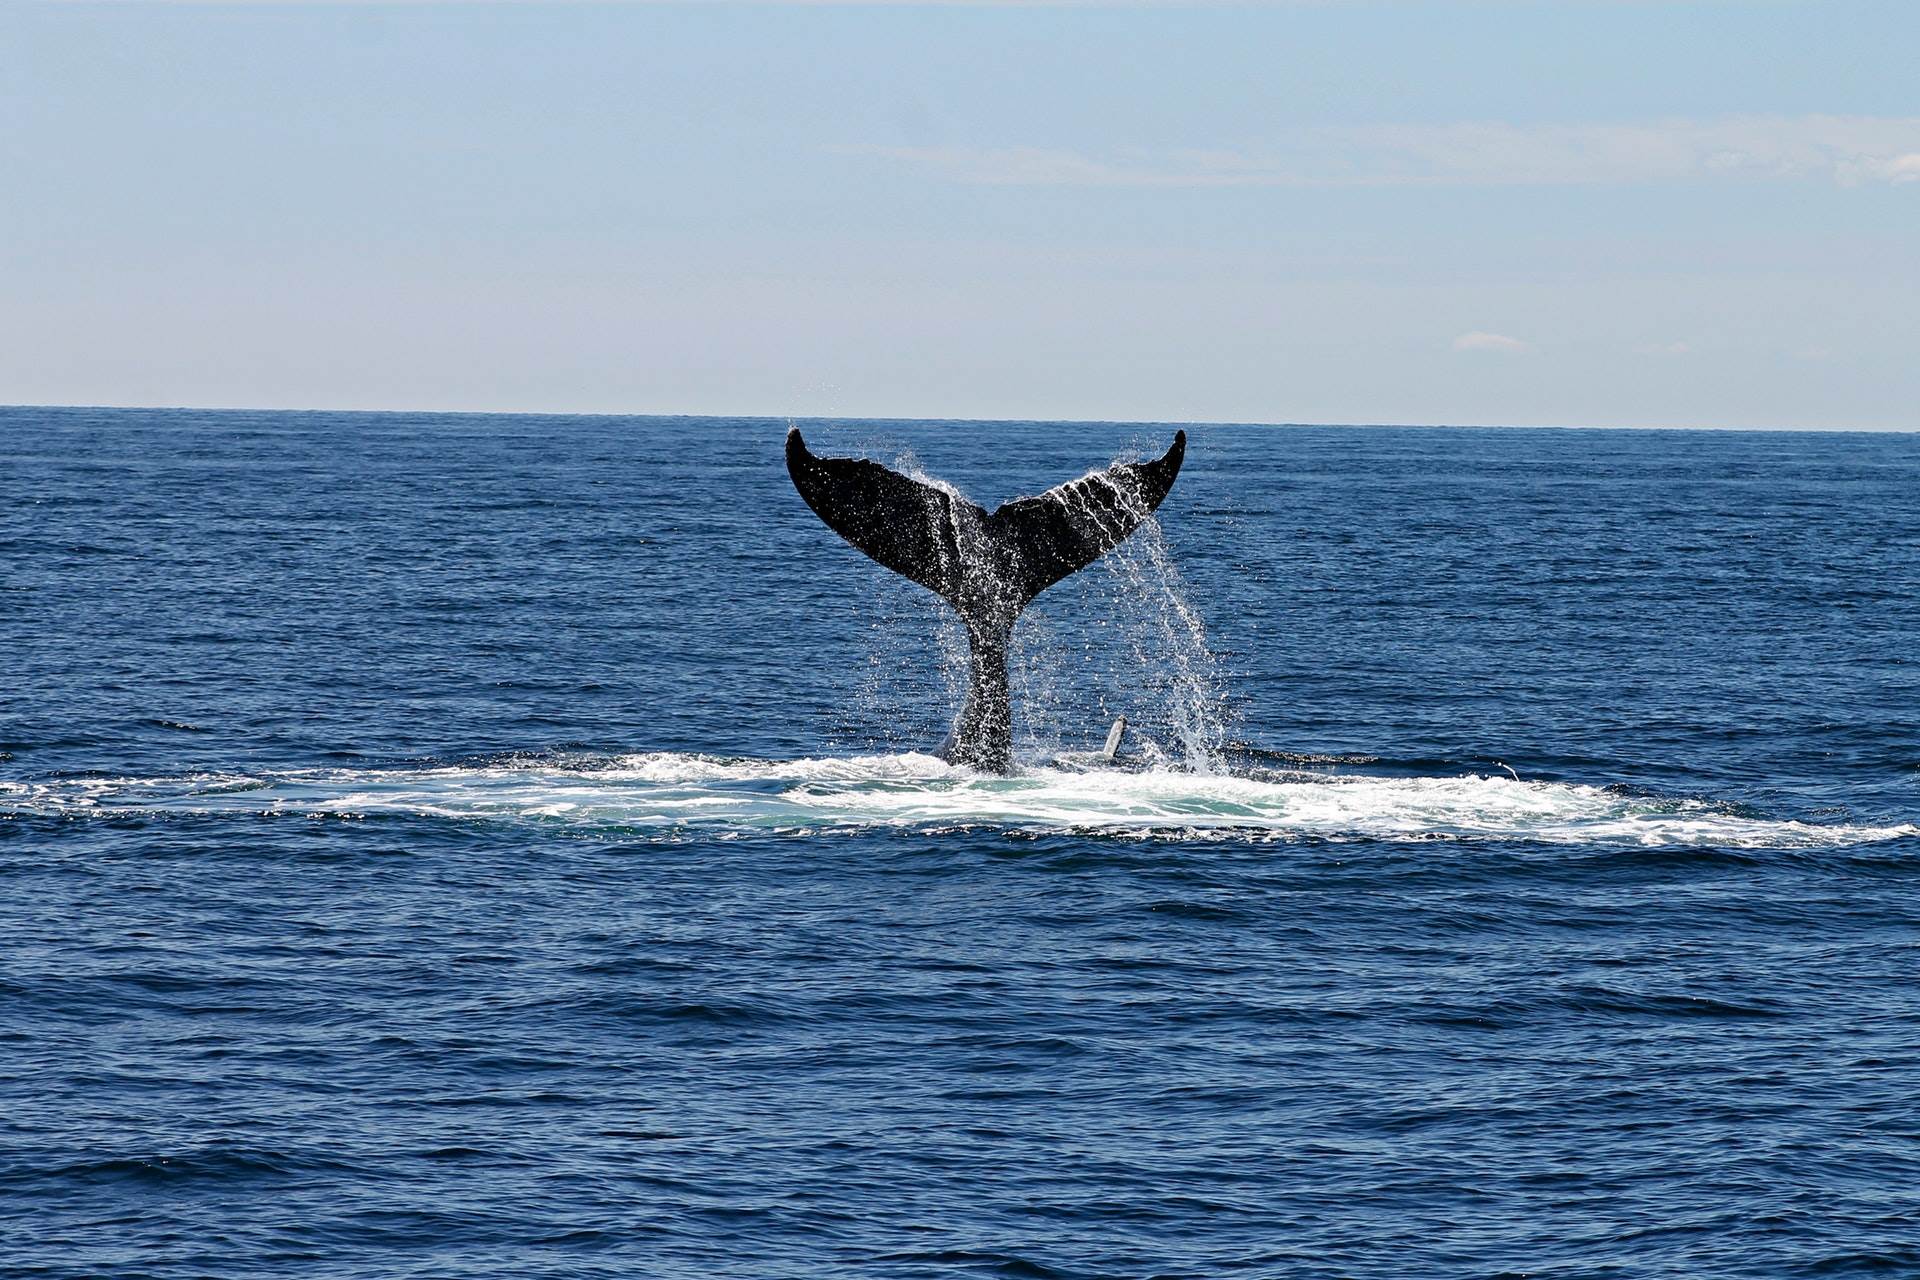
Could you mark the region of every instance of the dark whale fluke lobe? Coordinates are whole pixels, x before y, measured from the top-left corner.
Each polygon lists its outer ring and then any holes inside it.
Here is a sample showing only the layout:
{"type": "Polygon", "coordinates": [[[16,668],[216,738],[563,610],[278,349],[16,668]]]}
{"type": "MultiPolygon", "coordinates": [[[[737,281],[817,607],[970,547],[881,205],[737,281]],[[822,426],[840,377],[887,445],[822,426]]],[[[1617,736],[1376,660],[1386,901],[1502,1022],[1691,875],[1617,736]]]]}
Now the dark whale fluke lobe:
{"type": "Polygon", "coordinates": [[[991,772],[1011,772],[1011,725],[1005,646],[1018,615],[1035,596],[1119,544],[1149,518],[1170,491],[1184,458],[1186,433],[1177,430],[1171,449],[1154,461],[1116,464],[1033,496],[1016,499],[990,513],[946,487],[910,478],[868,459],[815,456],[795,427],[786,438],[786,460],[791,479],[804,500],[827,525],[870,558],[946,599],[959,613],[968,633],[972,659],[969,692],[944,753],[952,762],[991,772]]]}

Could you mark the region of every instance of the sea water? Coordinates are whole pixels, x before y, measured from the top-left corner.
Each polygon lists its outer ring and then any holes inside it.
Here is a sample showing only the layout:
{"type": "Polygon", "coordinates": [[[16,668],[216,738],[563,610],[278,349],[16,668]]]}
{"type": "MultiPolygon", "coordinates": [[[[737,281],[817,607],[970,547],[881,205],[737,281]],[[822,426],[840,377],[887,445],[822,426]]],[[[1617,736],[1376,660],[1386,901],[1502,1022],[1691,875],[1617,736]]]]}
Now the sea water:
{"type": "MultiPolygon", "coordinates": [[[[1036,601],[1015,637],[1016,777],[981,777],[931,757],[964,687],[964,642],[940,603],[841,544],[793,493],[780,463],[784,421],[3,409],[0,420],[0,1273],[57,1276],[1726,1276],[1920,1272],[1920,436],[1199,426],[1158,524],[1036,601]],[[1115,765],[1092,756],[1119,714],[1134,725],[1115,765]]],[[[988,506],[1166,446],[1172,428],[1089,423],[803,423],[813,448],[924,468],[988,506]]]]}

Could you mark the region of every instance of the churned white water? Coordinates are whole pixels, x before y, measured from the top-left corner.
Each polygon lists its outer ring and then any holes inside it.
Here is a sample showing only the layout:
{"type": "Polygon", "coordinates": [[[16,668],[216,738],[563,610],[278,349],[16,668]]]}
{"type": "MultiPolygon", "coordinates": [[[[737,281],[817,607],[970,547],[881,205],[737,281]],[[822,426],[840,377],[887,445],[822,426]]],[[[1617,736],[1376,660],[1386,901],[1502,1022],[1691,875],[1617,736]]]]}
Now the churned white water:
{"type": "Polygon", "coordinates": [[[301,770],[0,783],[0,812],[50,814],[119,812],[422,817],[570,825],[638,835],[811,832],[892,828],[933,832],[958,829],[1222,838],[1514,839],[1567,844],[1673,847],[1839,847],[1920,834],[1920,825],[1823,824],[1749,816],[1701,799],[1626,795],[1590,785],[1484,776],[1242,775],[1043,766],[1011,777],[983,776],[917,753],[772,761],[650,752],[565,765],[548,760],[460,766],[301,770]]]}

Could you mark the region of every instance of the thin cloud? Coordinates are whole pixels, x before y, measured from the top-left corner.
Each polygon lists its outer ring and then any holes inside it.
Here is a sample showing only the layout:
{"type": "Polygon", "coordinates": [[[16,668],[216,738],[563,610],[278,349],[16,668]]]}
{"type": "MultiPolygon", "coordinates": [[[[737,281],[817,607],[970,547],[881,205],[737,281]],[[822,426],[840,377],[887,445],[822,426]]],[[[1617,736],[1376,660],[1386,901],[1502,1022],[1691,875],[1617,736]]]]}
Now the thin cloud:
{"type": "Polygon", "coordinates": [[[1825,180],[1844,186],[1920,183],[1920,118],[1813,115],[1675,119],[1646,123],[1578,125],[1520,125],[1502,122],[1316,127],[1290,131],[1281,140],[1260,146],[1093,155],[1059,148],[873,147],[836,148],[916,166],[950,181],[973,185],[1155,187],[1321,187],[1483,185],[1589,185],[1718,180],[1825,180]]]}
{"type": "Polygon", "coordinates": [[[1491,352],[1511,354],[1527,353],[1533,349],[1531,343],[1506,335],[1482,331],[1472,331],[1460,335],[1452,341],[1451,348],[1457,352],[1491,352]]]}

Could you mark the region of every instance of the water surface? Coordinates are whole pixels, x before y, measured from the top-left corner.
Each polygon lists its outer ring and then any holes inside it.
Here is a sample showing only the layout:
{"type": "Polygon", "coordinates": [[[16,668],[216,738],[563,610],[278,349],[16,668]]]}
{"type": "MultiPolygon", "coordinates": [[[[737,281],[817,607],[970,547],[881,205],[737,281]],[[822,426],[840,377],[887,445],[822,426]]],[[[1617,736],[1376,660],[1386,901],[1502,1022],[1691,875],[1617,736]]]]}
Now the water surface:
{"type": "MultiPolygon", "coordinates": [[[[1022,628],[1014,675],[1022,775],[982,779],[929,757],[958,695],[960,641],[931,598],[839,544],[790,490],[772,421],[1,409],[0,582],[0,1271],[51,1276],[1750,1276],[1920,1272],[1920,1006],[1911,991],[1920,945],[1920,436],[1199,427],[1157,529],[1040,598],[1022,628]],[[1086,762],[1119,713],[1138,726],[1117,769],[1086,762]]],[[[1127,453],[1158,453],[1171,427],[893,422],[806,425],[812,446],[917,463],[991,506],[1127,453]]]]}

